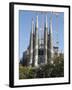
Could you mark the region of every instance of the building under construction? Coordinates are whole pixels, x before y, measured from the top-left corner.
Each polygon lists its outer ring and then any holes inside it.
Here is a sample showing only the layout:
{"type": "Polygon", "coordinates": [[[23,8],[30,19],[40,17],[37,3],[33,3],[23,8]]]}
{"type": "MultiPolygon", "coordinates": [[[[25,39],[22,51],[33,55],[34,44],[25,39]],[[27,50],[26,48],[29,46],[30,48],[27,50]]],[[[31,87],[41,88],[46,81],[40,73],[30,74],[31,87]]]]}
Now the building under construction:
{"type": "Polygon", "coordinates": [[[58,47],[54,47],[53,44],[53,37],[52,33],[53,35],[52,30],[52,18],[50,18],[49,22],[49,26],[48,23],[47,17],[46,15],[44,26],[44,31],[43,36],[44,34],[43,38],[39,38],[39,34],[38,30],[39,32],[38,16],[36,16],[36,22],[34,22],[33,18],[32,21],[32,26],[31,30],[30,37],[29,45],[27,49],[23,54],[23,56],[22,61],[21,61],[23,65],[32,67],[36,67],[40,65],[43,65],[49,63],[53,63],[53,58],[55,53],[58,53],[58,47]]]}

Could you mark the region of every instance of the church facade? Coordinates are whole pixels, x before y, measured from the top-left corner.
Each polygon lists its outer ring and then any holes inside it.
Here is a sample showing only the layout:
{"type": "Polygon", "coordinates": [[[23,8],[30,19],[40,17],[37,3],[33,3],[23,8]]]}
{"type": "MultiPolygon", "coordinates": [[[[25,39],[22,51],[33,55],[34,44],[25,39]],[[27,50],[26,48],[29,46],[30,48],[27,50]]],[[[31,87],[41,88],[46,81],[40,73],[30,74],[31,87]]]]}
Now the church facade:
{"type": "Polygon", "coordinates": [[[44,37],[45,38],[39,38],[39,32],[38,34],[39,29],[38,18],[38,16],[36,16],[36,20],[35,24],[33,18],[32,21],[32,27],[31,25],[32,29],[31,27],[30,40],[29,45],[27,49],[23,54],[23,56],[22,61],[23,65],[32,67],[36,67],[40,65],[43,65],[49,63],[53,63],[54,52],[53,47],[53,37],[52,33],[53,35],[52,30],[52,18],[50,18],[49,25],[48,27],[48,22],[47,17],[46,15],[44,26],[44,35],[43,33],[44,37]]]}

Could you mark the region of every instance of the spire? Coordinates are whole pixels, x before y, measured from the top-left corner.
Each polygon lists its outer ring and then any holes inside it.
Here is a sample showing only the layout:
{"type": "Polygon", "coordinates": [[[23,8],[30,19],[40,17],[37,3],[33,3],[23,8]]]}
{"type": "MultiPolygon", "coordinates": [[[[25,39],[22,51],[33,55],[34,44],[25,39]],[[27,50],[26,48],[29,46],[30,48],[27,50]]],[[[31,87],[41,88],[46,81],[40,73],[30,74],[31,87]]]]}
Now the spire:
{"type": "Polygon", "coordinates": [[[50,29],[49,33],[52,33],[52,17],[50,17],[50,29]]]}
{"type": "Polygon", "coordinates": [[[46,20],[44,33],[44,54],[45,60],[45,64],[47,64],[47,49],[48,37],[48,32],[47,34],[48,28],[48,27],[47,23],[48,25],[47,21],[47,17],[46,15],[46,20]]]}
{"type": "Polygon", "coordinates": [[[38,16],[36,16],[36,26],[38,29],[38,16]]]}
{"type": "Polygon", "coordinates": [[[46,17],[46,29],[48,27],[47,16],[46,17]]]}
{"type": "Polygon", "coordinates": [[[32,35],[34,31],[34,21],[32,17],[32,35]]]}
{"type": "Polygon", "coordinates": [[[33,60],[33,36],[34,26],[34,22],[32,18],[32,28],[30,36],[30,50],[29,54],[30,52],[30,57],[29,66],[32,66],[33,60]]]}
{"type": "Polygon", "coordinates": [[[34,50],[35,48],[34,55],[34,66],[38,66],[38,16],[36,17],[36,21],[35,34],[35,43],[34,50]]]}
{"type": "Polygon", "coordinates": [[[52,16],[51,15],[50,20],[49,33],[49,43],[50,55],[50,63],[53,63],[53,42],[52,29],[52,16]]]}

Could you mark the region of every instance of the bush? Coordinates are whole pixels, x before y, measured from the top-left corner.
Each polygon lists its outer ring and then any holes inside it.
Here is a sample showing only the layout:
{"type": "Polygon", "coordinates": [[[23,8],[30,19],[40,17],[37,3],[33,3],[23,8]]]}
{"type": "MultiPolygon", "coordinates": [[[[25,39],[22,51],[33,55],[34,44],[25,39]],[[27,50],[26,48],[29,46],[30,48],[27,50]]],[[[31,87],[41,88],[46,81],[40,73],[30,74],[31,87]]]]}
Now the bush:
{"type": "Polygon", "coordinates": [[[48,64],[40,66],[37,68],[33,67],[29,68],[31,67],[27,67],[20,65],[19,66],[19,79],[25,79],[38,78],[44,78],[57,77],[63,77],[64,75],[64,57],[62,56],[58,57],[55,57],[54,60],[54,64],[48,64]]]}

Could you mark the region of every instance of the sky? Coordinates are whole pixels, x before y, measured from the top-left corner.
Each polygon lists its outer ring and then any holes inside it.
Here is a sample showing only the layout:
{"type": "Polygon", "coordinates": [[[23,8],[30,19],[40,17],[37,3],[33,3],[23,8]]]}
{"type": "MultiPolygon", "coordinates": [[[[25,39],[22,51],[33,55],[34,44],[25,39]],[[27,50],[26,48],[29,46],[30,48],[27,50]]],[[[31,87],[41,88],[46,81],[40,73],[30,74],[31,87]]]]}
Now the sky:
{"type": "Polygon", "coordinates": [[[45,13],[46,12],[41,12],[31,11],[19,10],[19,57],[21,60],[24,51],[26,50],[29,45],[30,39],[30,35],[32,23],[32,18],[34,21],[34,26],[36,22],[36,16],[38,16],[38,24],[39,28],[38,26],[39,35],[43,35],[45,20],[45,19],[47,15],[48,27],[48,32],[49,30],[49,24],[50,18],[52,15],[52,25],[53,39],[53,46],[57,45],[56,44],[57,39],[57,35],[58,35],[58,39],[59,45],[58,44],[60,53],[61,51],[64,52],[64,12],[59,12],[58,14],[58,18],[55,17],[57,16],[53,13],[49,12],[45,13]],[[57,19],[57,24],[56,22],[57,19]]]}

